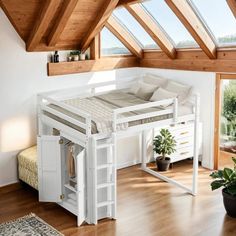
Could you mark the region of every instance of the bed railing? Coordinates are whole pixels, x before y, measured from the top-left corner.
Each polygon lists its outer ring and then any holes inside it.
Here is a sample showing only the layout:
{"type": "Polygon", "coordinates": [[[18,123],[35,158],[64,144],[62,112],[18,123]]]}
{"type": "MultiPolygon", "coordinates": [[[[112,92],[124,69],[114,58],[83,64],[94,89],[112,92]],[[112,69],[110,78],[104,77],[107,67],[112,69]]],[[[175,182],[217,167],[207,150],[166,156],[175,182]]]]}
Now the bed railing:
{"type": "Polygon", "coordinates": [[[49,97],[40,95],[38,98],[39,102],[39,110],[40,116],[43,116],[45,111],[57,117],[65,120],[72,124],[77,126],[86,132],[80,132],[87,136],[91,135],[91,116],[90,114],[80,110],[61,102],[55,100],[49,97]],[[55,109],[54,105],[55,106],[66,111],[70,114],[73,114],[73,116],[67,115],[66,113],[56,109],[55,109]]]}
{"type": "Polygon", "coordinates": [[[141,121],[144,119],[150,119],[155,117],[156,118],[165,115],[170,115],[174,118],[170,118],[172,119],[176,122],[177,122],[178,114],[178,100],[177,98],[173,98],[171,99],[167,99],[159,101],[154,102],[150,102],[138,105],[115,109],[113,112],[113,131],[116,132],[117,130],[117,125],[134,121],[141,121]],[[173,104],[167,109],[165,109],[156,111],[152,111],[147,113],[127,116],[122,116],[122,114],[129,112],[135,112],[140,111],[144,109],[159,107],[163,106],[164,109],[164,107],[170,105],[168,104],[173,104]]]}
{"type": "MultiPolygon", "coordinates": [[[[164,125],[173,124],[187,120],[194,120],[195,118],[194,112],[190,115],[180,117],[178,114],[178,98],[173,98],[171,99],[167,99],[155,102],[148,102],[143,104],[126,107],[122,108],[118,108],[113,111],[112,124],[113,132],[116,132],[118,125],[134,121],[142,121],[128,129],[136,130],[138,125],[141,131],[142,128],[151,128],[155,125],[164,125]],[[135,114],[135,112],[140,111],[144,109],[153,108],[162,106],[164,107],[170,104],[173,104],[165,109],[156,111],[152,111],[142,114],[135,114]],[[156,120],[159,116],[167,115],[169,118],[162,120],[156,120]],[[148,119],[155,119],[156,121],[152,120],[149,122],[142,122],[143,120],[148,119]],[[124,114],[125,113],[129,113],[130,111],[131,115],[124,114]]],[[[39,117],[42,116],[46,119],[50,119],[50,118],[46,117],[45,112],[52,114],[55,116],[65,120],[70,123],[80,128],[80,130],[77,129],[76,132],[84,139],[88,138],[92,133],[92,124],[91,115],[88,113],[80,110],[65,103],[59,100],[62,98],[54,98],[55,94],[60,94],[57,90],[52,93],[43,93],[38,96],[39,112],[39,117]],[[61,109],[55,109],[55,106],[59,108],[61,109]],[[85,131],[83,133],[81,129],[85,131]]],[[[96,89],[102,86],[107,85],[112,83],[110,82],[108,83],[104,83],[91,85],[86,88],[90,90],[90,94],[94,95],[96,89]]],[[[194,107],[199,106],[197,101],[198,95],[194,93],[189,100],[194,107]]],[[[53,122],[52,118],[51,118],[51,123],[53,122]]],[[[131,84],[132,82],[126,83],[131,84]]],[[[62,97],[64,98],[64,94],[62,97]]]]}

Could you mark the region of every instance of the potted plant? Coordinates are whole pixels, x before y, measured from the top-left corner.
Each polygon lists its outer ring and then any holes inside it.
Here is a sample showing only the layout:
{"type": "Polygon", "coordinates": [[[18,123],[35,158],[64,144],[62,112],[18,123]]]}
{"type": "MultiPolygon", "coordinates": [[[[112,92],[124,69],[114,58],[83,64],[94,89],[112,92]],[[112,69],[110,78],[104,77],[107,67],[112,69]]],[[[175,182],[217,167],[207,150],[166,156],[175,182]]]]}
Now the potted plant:
{"type": "Polygon", "coordinates": [[[170,155],[175,152],[176,142],[174,138],[168,129],[161,129],[160,132],[160,134],[155,137],[153,141],[153,149],[155,152],[156,153],[160,155],[161,156],[156,157],[156,161],[157,167],[159,171],[164,171],[168,170],[170,163],[171,158],[166,155],[170,155]]]}
{"type": "Polygon", "coordinates": [[[224,170],[220,170],[212,172],[210,176],[215,180],[211,183],[211,187],[212,191],[217,189],[221,187],[223,187],[222,191],[223,199],[224,206],[228,215],[232,217],[236,218],[236,158],[233,157],[232,159],[234,163],[234,167],[233,169],[227,168],[222,169],[224,170]]]}
{"type": "Polygon", "coordinates": [[[73,61],[79,61],[79,56],[81,53],[81,51],[79,50],[74,50],[76,51],[71,51],[70,54],[73,59],[73,61]]]}

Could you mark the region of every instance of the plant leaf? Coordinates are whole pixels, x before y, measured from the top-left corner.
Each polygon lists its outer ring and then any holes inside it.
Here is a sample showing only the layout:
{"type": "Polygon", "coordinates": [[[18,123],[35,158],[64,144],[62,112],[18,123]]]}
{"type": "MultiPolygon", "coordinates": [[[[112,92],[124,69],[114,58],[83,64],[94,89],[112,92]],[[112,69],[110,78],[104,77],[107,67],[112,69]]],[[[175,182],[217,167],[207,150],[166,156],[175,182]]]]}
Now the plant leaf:
{"type": "Polygon", "coordinates": [[[211,183],[211,187],[212,191],[224,186],[225,182],[224,180],[216,180],[211,183]]]}
{"type": "Polygon", "coordinates": [[[231,195],[235,196],[236,194],[236,185],[232,185],[227,187],[227,192],[231,195]]]}
{"type": "Polygon", "coordinates": [[[230,181],[231,178],[230,178],[233,172],[233,170],[228,168],[224,168],[223,172],[223,176],[226,180],[230,181]]]}
{"type": "Polygon", "coordinates": [[[223,177],[223,171],[221,170],[217,170],[219,171],[215,171],[210,174],[210,178],[211,177],[214,179],[220,178],[221,180],[223,177]]]}
{"type": "Polygon", "coordinates": [[[236,158],[234,157],[232,157],[232,159],[236,166],[236,158]]]}

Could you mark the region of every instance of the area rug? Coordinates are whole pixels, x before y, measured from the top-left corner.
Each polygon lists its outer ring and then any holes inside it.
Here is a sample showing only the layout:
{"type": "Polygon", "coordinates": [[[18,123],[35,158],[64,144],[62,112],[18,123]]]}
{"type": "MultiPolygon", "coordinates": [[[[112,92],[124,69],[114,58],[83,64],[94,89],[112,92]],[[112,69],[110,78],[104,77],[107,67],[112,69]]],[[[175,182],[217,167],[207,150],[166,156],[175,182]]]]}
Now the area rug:
{"type": "Polygon", "coordinates": [[[15,220],[0,224],[0,236],[63,236],[63,235],[51,226],[35,215],[35,214],[31,213],[31,214],[25,216],[17,219],[15,220]]]}

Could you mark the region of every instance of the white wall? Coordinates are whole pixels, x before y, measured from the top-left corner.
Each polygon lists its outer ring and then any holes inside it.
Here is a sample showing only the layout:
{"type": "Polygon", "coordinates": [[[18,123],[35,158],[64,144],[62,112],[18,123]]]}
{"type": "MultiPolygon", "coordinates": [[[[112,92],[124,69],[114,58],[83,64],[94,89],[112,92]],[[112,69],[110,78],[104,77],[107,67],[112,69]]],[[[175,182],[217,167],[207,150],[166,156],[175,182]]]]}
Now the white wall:
{"type": "MultiPolygon", "coordinates": [[[[214,73],[176,71],[172,70],[144,69],[139,68],[117,70],[113,71],[80,74],[55,77],[47,77],[46,72],[46,65],[48,53],[26,53],[24,43],[17,34],[12,26],[0,8],[0,104],[0,186],[8,184],[17,181],[17,174],[16,155],[20,150],[35,144],[36,138],[36,94],[40,92],[62,88],[84,85],[90,83],[119,79],[143,73],[148,71],[195,86],[200,93],[202,102],[201,107],[201,119],[204,124],[204,166],[211,167],[210,161],[212,147],[213,127],[213,114],[214,104],[213,100],[214,88],[214,73]]],[[[140,150],[138,146],[138,137],[132,140],[128,139],[124,140],[119,144],[126,146],[129,142],[129,149],[119,149],[118,157],[124,163],[132,160],[139,159],[140,150]],[[127,160],[128,156],[132,158],[127,160]]]]}
{"type": "Polygon", "coordinates": [[[56,77],[47,77],[46,68],[48,53],[26,53],[24,43],[20,38],[0,8],[0,96],[0,186],[8,184],[17,181],[17,174],[16,155],[20,150],[35,144],[36,140],[36,94],[40,92],[57,89],[83,85],[90,83],[119,79],[138,74],[137,69],[123,69],[105,72],[87,73],[56,77]]]}
{"type": "Polygon", "coordinates": [[[200,104],[200,120],[203,124],[203,155],[202,166],[209,168],[213,168],[213,158],[214,124],[214,115],[215,83],[215,73],[209,72],[202,72],[186,71],[174,70],[158,69],[142,68],[142,73],[150,73],[159,75],[164,77],[170,79],[184,83],[193,86],[195,91],[199,93],[201,101],[200,104]]]}

